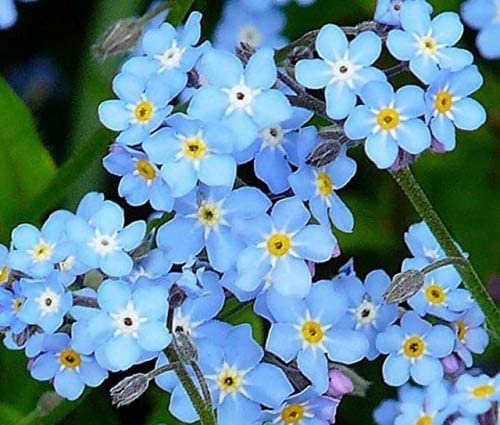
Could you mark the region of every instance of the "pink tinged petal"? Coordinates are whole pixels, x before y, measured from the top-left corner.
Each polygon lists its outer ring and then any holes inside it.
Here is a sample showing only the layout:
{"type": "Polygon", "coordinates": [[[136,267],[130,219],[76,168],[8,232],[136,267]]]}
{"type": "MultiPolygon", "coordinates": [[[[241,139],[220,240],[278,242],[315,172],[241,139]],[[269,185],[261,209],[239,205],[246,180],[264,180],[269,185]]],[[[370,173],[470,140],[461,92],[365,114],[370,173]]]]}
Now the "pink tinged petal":
{"type": "Polygon", "coordinates": [[[389,168],[394,163],[397,158],[398,152],[398,144],[386,131],[380,131],[380,132],[369,137],[367,139],[365,143],[365,151],[368,157],[376,164],[378,168],[383,169],[389,168]]]}
{"type": "Polygon", "coordinates": [[[316,40],[316,49],[321,58],[334,62],[344,57],[348,47],[348,41],[343,31],[338,26],[331,24],[326,24],[320,31],[316,40]]]}
{"type": "Polygon", "coordinates": [[[305,87],[313,89],[321,89],[325,87],[332,78],[332,68],[322,60],[318,59],[312,59],[310,60],[302,60],[297,63],[295,71],[297,81],[305,87]]]}
{"type": "Polygon", "coordinates": [[[398,387],[404,384],[408,381],[410,374],[410,362],[408,358],[394,354],[390,354],[386,359],[383,364],[382,370],[382,374],[385,382],[389,385],[398,387]]]}
{"type": "Polygon", "coordinates": [[[424,355],[424,356],[417,360],[415,362],[412,366],[410,372],[412,377],[415,382],[421,385],[429,385],[433,382],[440,381],[443,377],[443,366],[439,360],[429,356],[424,355]]]}
{"type": "Polygon", "coordinates": [[[471,98],[464,98],[455,103],[452,110],[454,118],[454,122],[457,127],[463,130],[474,130],[483,125],[486,120],[486,111],[480,103],[471,98]]]}

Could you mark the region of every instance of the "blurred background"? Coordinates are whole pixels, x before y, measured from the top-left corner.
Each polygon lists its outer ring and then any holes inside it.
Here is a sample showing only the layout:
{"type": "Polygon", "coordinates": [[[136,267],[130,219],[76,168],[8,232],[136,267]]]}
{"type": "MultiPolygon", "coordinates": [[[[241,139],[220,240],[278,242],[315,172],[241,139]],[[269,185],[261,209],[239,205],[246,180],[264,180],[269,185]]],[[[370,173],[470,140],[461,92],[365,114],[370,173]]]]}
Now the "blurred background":
{"type": "MultiPolygon", "coordinates": [[[[111,82],[120,61],[111,60],[103,64],[93,61],[90,47],[105,29],[118,19],[143,13],[148,7],[147,0],[41,0],[35,3],[18,3],[19,20],[13,29],[0,32],[0,72],[19,96],[27,103],[28,110],[12,96],[0,96],[0,243],[8,244],[11,229],[22,220],[38,224],[43,219],[37,211],[47,208],[45,204],[73,209],[83,194],[90,190],[99,190],[125,207],[124,201],[115,198],[117,180],[101,171],[100,160],[74,182],[73,177],[79,174],[78,166],[60,182],[60,187],[70,185],[69,195],[46,197],[42,191],[57,169],[73,151],[100,137],[102,148],[112,142],[112,135],[101,130],[96,111],[100,101],[112,97],[111,82]],[[34,122],[25,121],[30,112],[34,122]]],[[[475,33],[467,28],[461,44],[474,52],[479,66],[485,77],[485,84],[475,97],[486,107],[489,117],[487,125],[472,133],[459,132],[457,150],[445,155],[425,153],[413,167],[415,174],[458,242],[469,254],[481,277],[496,295],[500,296],[500,192],[500,150],[499,63],[481,61],[474,45],[475,33]]],[[[376,268],[384,268],[390,275],[398,272],[402,259],[409,255],[403,241],[403,234],[418,218],[388,173],[377,171],[358,148],[353,154],[358,162],[358,173],[342,193],[342,197],[351,208],[356,218],[355,231],[349,235],[338,235],[343,255],[330,265],[333,271],[354,256],[358,275],[362,276],[376,268]]],[[[102,388],[86,392],[84,397],[75,403],[63,403],[50,415],[41,417],[33,412],[43,395],[52,388],[29,378],[24,354],[1,348],[0,353],[0,425],[31,424],[178,424],[167,412],[168,396],[155,388],[131,406],[117,410],[112,408],[107,391],[124,376],[113,376],[102,388]]],[[[291,40],[327,22],[350,25],[372,17],[376,0],[320,0],[306,9],[293,4],[286,7],[287,22],[285,35],[291,40]]],[[[342,402],[336,423],[347,425],[372,423],[371,412],[381,399],[394,396],[395,392],[381,383],[380,360],[355,370],[374,383],[365,400],[349,397],[342,402]]],[[[220,16],[223,2],[219,0],[197,0],[194,7],[204,12],[204,35],[209,38],[220,16]]],[[[494,370],[497,351],[492,346],[478,364],[488,371],[494,370]]],[[[436,13],[442,10],[459,10],[460,0],[432,1],[436,13]]],[[[128,209],[131,218],[148,216],[148,209],[128,209]]],[[[44,397],[41,404],[50,407],[51,401],[44,397]]],[[[95,152],[85,152],[90,157],[96,157],[95,152]]],[[[257,330],[263,325],[254,322],[257,330]]]]}

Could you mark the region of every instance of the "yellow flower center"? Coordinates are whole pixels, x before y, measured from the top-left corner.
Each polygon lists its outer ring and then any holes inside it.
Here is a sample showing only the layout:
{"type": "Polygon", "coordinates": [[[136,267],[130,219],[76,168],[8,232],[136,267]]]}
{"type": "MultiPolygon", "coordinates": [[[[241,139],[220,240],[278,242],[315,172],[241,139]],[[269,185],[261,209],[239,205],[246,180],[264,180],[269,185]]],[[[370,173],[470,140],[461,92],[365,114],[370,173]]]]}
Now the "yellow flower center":
{"type": "Polygon", "coordinates": [[[18,312],[21,308],[23,304],[23,300],[20,298],[15,298],[12,304],[12,309],[14,312],[18,312]]]}
{"type": "Polygon", "coordinates": [[[495,393],[495,389],[493,385],[489,384],[486,384],[478,386],[477,387],[473,389],[472,393],[474,397],[479,398],[485,398],[490,396],[494,394],[495,393]]]}
{"type": "Polygon", "coordinates": [[[425,342],[418,336],[414,336],[409,338],[404,342],[403,351],[406,356],[412,358],[418,358],[424,354],[425,348],[425,342]]]}
{"type": "Polygon", "coordinates": [[[9,277],[9,268],[6,266],[2,267],[4,268],[0,268],[0,283],[3,283],[7,281],[9,277]]]}
{"type": "Polygon", "coordinates": [[[281,413],[281,417],[282,421],[286,424],[295,424],[299,422],[303,419],[305,411],[304,405],[296,404],[291,404],[284,408],[281,413]]]}
{"type": "Polygon", "coordinates": [[[72,369],[74,369],[80,366],[82,362],[82,359],[80,355],[75,351],[73,349],[67,348],[60,353],[59,358],[60,362],[66,367],[72,369]]]}
{"type": "Polygon", "coordinates": [[[242,380],[240,375],[234,371],[230,370],[226,370],[226,371],[220,374],[218,380],[219,387],[223,392],[231,394],[239,390],[242,384],[242,380]]]}
{"type": "Polygon", "coordinates": [[[444,291],[439,285],[434,283],[426,287],[425,292],[426,299],[427,299],[429,303],[434,304],[441,304],[445,301],[446,297],[446,293],[444,291]]]}
{"type": "Polygon", "coordinates": [[[461,320],[460,320],[456,322],[457,332],[457,337],[459,341],[463,341],[466,335],[467,329],[465,322],[461,320]]]}
{"type": "Polygon", "coordinates": [[[378,113],[377,118],[377,122],[379,126],[386,130],[391,130],[395,128],[399,125],[400,121],[400,117],[399,113],[396,109],[392,108],[384,108],[378,113]]]}
{"type": "Polygon", "coordinates": [[[134,112],[135,117],[139,122],[144,123],[149,121],[152,117],[154,113],[154,107],[152,103],[148,101],[140,101],[136,106],[134,112]]]}
{"type": "Polygon", "coordinates": [[[302,336],[308,343],[313,344],[317,344],[321,342],[324,336],[324,332],[321,326],[318,322],[314,321],[307,321],[302,327],[302,336]]]}
{"type": "Polygon", "coordinates": [[[203,203],[199,208],[197,214],[199,221],[205,226],[213,226],[219,223],[220,217],[220,213],[218,208],[215,204],[206,202],[208,203],[203,203]]]}
{"type": "Polygon", "coordinates": [[[145,160],[138,160],[136,163],[136,169],[138,174],[148,180],[153,180],[156,176],[156,172],[152,164],[145,160]]]}
{"type": "Polygon", "coordinates": [[[326,196],[330,195],[333,191],[333,185],[332,181],[330,177],[327,173],[323,172],[322,172],[317,175],[317,188],[319,192],[321,195],[326,196]]]}
{"type": "Polygon", "coordinates": [[[416,425],[432,425],[433,421],[432,417],[428,415],[424,415],[419,418],[415,424],[416,425]]]}
{"type": "Polygon", "coordinates": [[[291,241],[287,234],[281,233],[275,233],[268,238],[267,243],[267,250],[271,255],[280,257],[286,255],[290,251],[291,247],[291,241]]]}
{"type": "Polygon", "coordinates": [[[431,37],[426,37],[421,40],[421,48],[422,50],[427,52],[428,53],[432,53],[436,51],[438,46],[435,40],[431,37]]]}
{"type": "Polygon", "coordinates": [[[445,113],[449,111],[452,107],[452,95],[447,91],[439,91],[435,99],[435,109],[441,113],[445,113]]]}
{"type": "Polygon", "coordinates": [[[45,243],[40,243],[40,244],[34,247],[32,253],[33,251],[33,256],[36,261],[45,261],[49,259],[52,256],[53,250],[52,246],[45,243]]]}
{"type": "Polygon", "coordinates": [[[183,145],[184,155],[191,160],[199,160],[203,158],[207,152],[207,146],[204,140],[200,137],[192,137],[194,138],[189,138],[184,141],[184,147],[183,145]]]}

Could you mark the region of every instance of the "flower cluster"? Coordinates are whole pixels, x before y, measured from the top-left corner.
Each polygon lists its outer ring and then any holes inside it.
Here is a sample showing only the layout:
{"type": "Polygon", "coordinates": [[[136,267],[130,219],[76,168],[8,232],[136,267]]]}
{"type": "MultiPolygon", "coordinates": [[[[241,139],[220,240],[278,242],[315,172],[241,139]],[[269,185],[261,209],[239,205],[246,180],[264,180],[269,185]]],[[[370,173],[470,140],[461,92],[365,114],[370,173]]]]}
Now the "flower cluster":
{"type": "Polygon", "coordinates": [[[330,280],[316,278],[315,266],[341,254],[334,232],[352,232],[355,218],[339,194],[356,174],[357,165],[348,152],[362,139],[368,156],[379,168],[395,167],[428,149],[447,152],[455,147],[455,128],[473,130],[485,121],[484,109],[468,96],[479,88],[483,80],[468,51],[455,47],[463,30],[457,14],[443,13],[431,20],[429,5],[425,1],[380,2],[376,17],[382,24],[356,27],[356,35],[349,40],[346,29],[329,23],[318,31],[307,55],[277,63],[274,49],[282,43],[275,27],[261,45],[258,32],[235,38],[240,14],[275,13],[274,5],[285,1],[229,2],[227,13],[216,34],[216,47],[201,41],[201,13],[193,11],[181,29],[165,23],[146,30],[136,51],[124,61],[112,85],[118,99],[103,101],[98,110],[101,123],[118,134],[103,162],[105,169],[119,178],[118,193],[132,207],[148,204],[155,211],[148,220],[125,224],[123,208],[94,192],[84,196],[75,214],[64,210],[53,212],[40,229],[25,223],[14,229],[10,248],[0,246],[0,324],[6,347],[25,350],[33,378],[52,382],[57,393],[73,401],[81,395],[85,386],[97,387],[111,374],[148,361],[157,362],[153,371],[128,377],[111,391],[118,405],[136,400],[152,380],[170,395],[170,413],[187,424],[199,420],[202,413],[184,384],[190,379],[217,416],[219,425],[276,423],[326,425],[332,422],[342,397],[360,388],[349,365],[385,356],[381,373],[386,384],[401,388],[401,400],[376,413],[379,423],[392,423],[397,415],[408,415],[398,423],[412,423],[416,413],[425,415],[418,425],[428,425],[452,417],[474,418],[489,411],[500,394],[498,379],[472,375],[473,355],[483,352],[488,342],[483,314],[452,265],[426,270],[446,255],[424,223],[413,225],[404,237],[414,257],[403,262],[403,274],[409,270],[420,275],[422,283],[400,306],[387,300],[395,281],[384,270],[374,270],[361,280],[350,261],[330,280]],[[234,308],[248,304],[270,325],[261,348],[248,324],[230,325],[234,308]],[[389,80],[391,73],[373,65],[384,54],[390,54],[427,87],[412,85],[395,88],[389,80]],[[321,127],[309,123],[315,113],[331,125],[321,127]],[[406,384],[411,381],[425,388],[415,389],[406,384]],[[320,99],[313,90],[325,90],[320,99]]]}

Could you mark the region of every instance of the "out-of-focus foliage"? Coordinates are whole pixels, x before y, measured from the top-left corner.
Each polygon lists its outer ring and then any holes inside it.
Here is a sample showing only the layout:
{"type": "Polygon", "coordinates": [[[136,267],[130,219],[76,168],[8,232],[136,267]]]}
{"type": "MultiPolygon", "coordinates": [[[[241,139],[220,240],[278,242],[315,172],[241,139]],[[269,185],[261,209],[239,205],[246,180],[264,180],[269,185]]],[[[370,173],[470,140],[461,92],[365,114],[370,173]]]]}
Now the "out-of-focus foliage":
{"type": "MultiPolygon", "coordinates": [[[[117,66],[116,60],[102,65],[92,60],[89,48],[100,33],[113,21],[145,10],[147,1],[127,0],[95,0],[72,5],[66,0],[43,0],[25,12],[21,6],[21,23],[9,34],[0,34],[0,72],[29,59],[34,53],[52,56],[62,69],[59,86],[66,88],[56,101],[50,101],[38,110],[34,121],[29,111],[5,83],[0,81],[0,240],[7,243],[10,230],[33,206],[29,204],[43,189],[55,174],[56,166],[48,151],[60,164],[79,143],[84,143],[100,125],[95,114],[98,103],[110,96],[111,80],[117,66]]],[[[497,220],[500,215],[500,169],[496,165],[500,156],[499,140],[500,126],[498,64],[478,60],[478,64],[485,77],[485,84],[477,96],[488,111],[489,122],[477,132],[459,133],[457,150],[444,155],[426,153],[414,167],[415,174],[460,245],[468,252],[482,279],[487,283],[500,273],[500,227],[497,220]]],[[[357,149],[358,173],[342,195],[355,214],[356,224],[353,234],[339,236],[344,255],[333,266],[339,266],[351,256],[355,256],[357,271],[363,275],[372,269],[383,267],[391,274],[396,273],[406,253],[402,235],[409,224],[419,219],[389,175],[376,169],[364,156],[361,149],[357,149]]],[[[99,390],[92,391],[78,403],[63,402],[50,416],[42,417],[34,411],[41,395],[50,389],[48,384],[39,384],[28,376],[24,355],[2,349],[0,353],[0,424],[124,424],[178,424],[168,413],[166,394],[154,389],[133,405],[120,410],[112,409],[106,391],[121,378],[117,376],[99,390]]],[[[294,4],[287,7],[288,23],[286,34],[291,40],[327,22],[354,24],[370,18],[375,6],[375,0],[318,0],[316,5],[303,9],[294,4]]],[[[342,402],[337,423],[348,425],[372,423],[371,412],[380,400],[392,394],[381,382],[379,362],[374,362],[356,371],[374,382],[366,400],[349,397],[342,402]]],[[[115,179],[104,180],[97,164],[71,190],[67,202],[73,206],[84,190],[108,188],[108,193],[114,197],[115,179]]],[[[194,6],[204,11],[208,32],[213,28],[221,9],[221,0],[197,0],[194,6]]],[[[262,323],[247,309],[232,317],[233,322],[252,321],[256,339],[262,338],[262,323]]],[[[459,0],[450,0],[445,2],[433,2],[436,11],[459,9],[459,0]]],[[[474,52],[474,34],[467,30],[462,42],[474,52]]],[[[493,346],[485,359],[494,359],[497,352],[493,346]]],[[[148,214],[142,211],[130,211],[131,216],[148,214]]]]}

